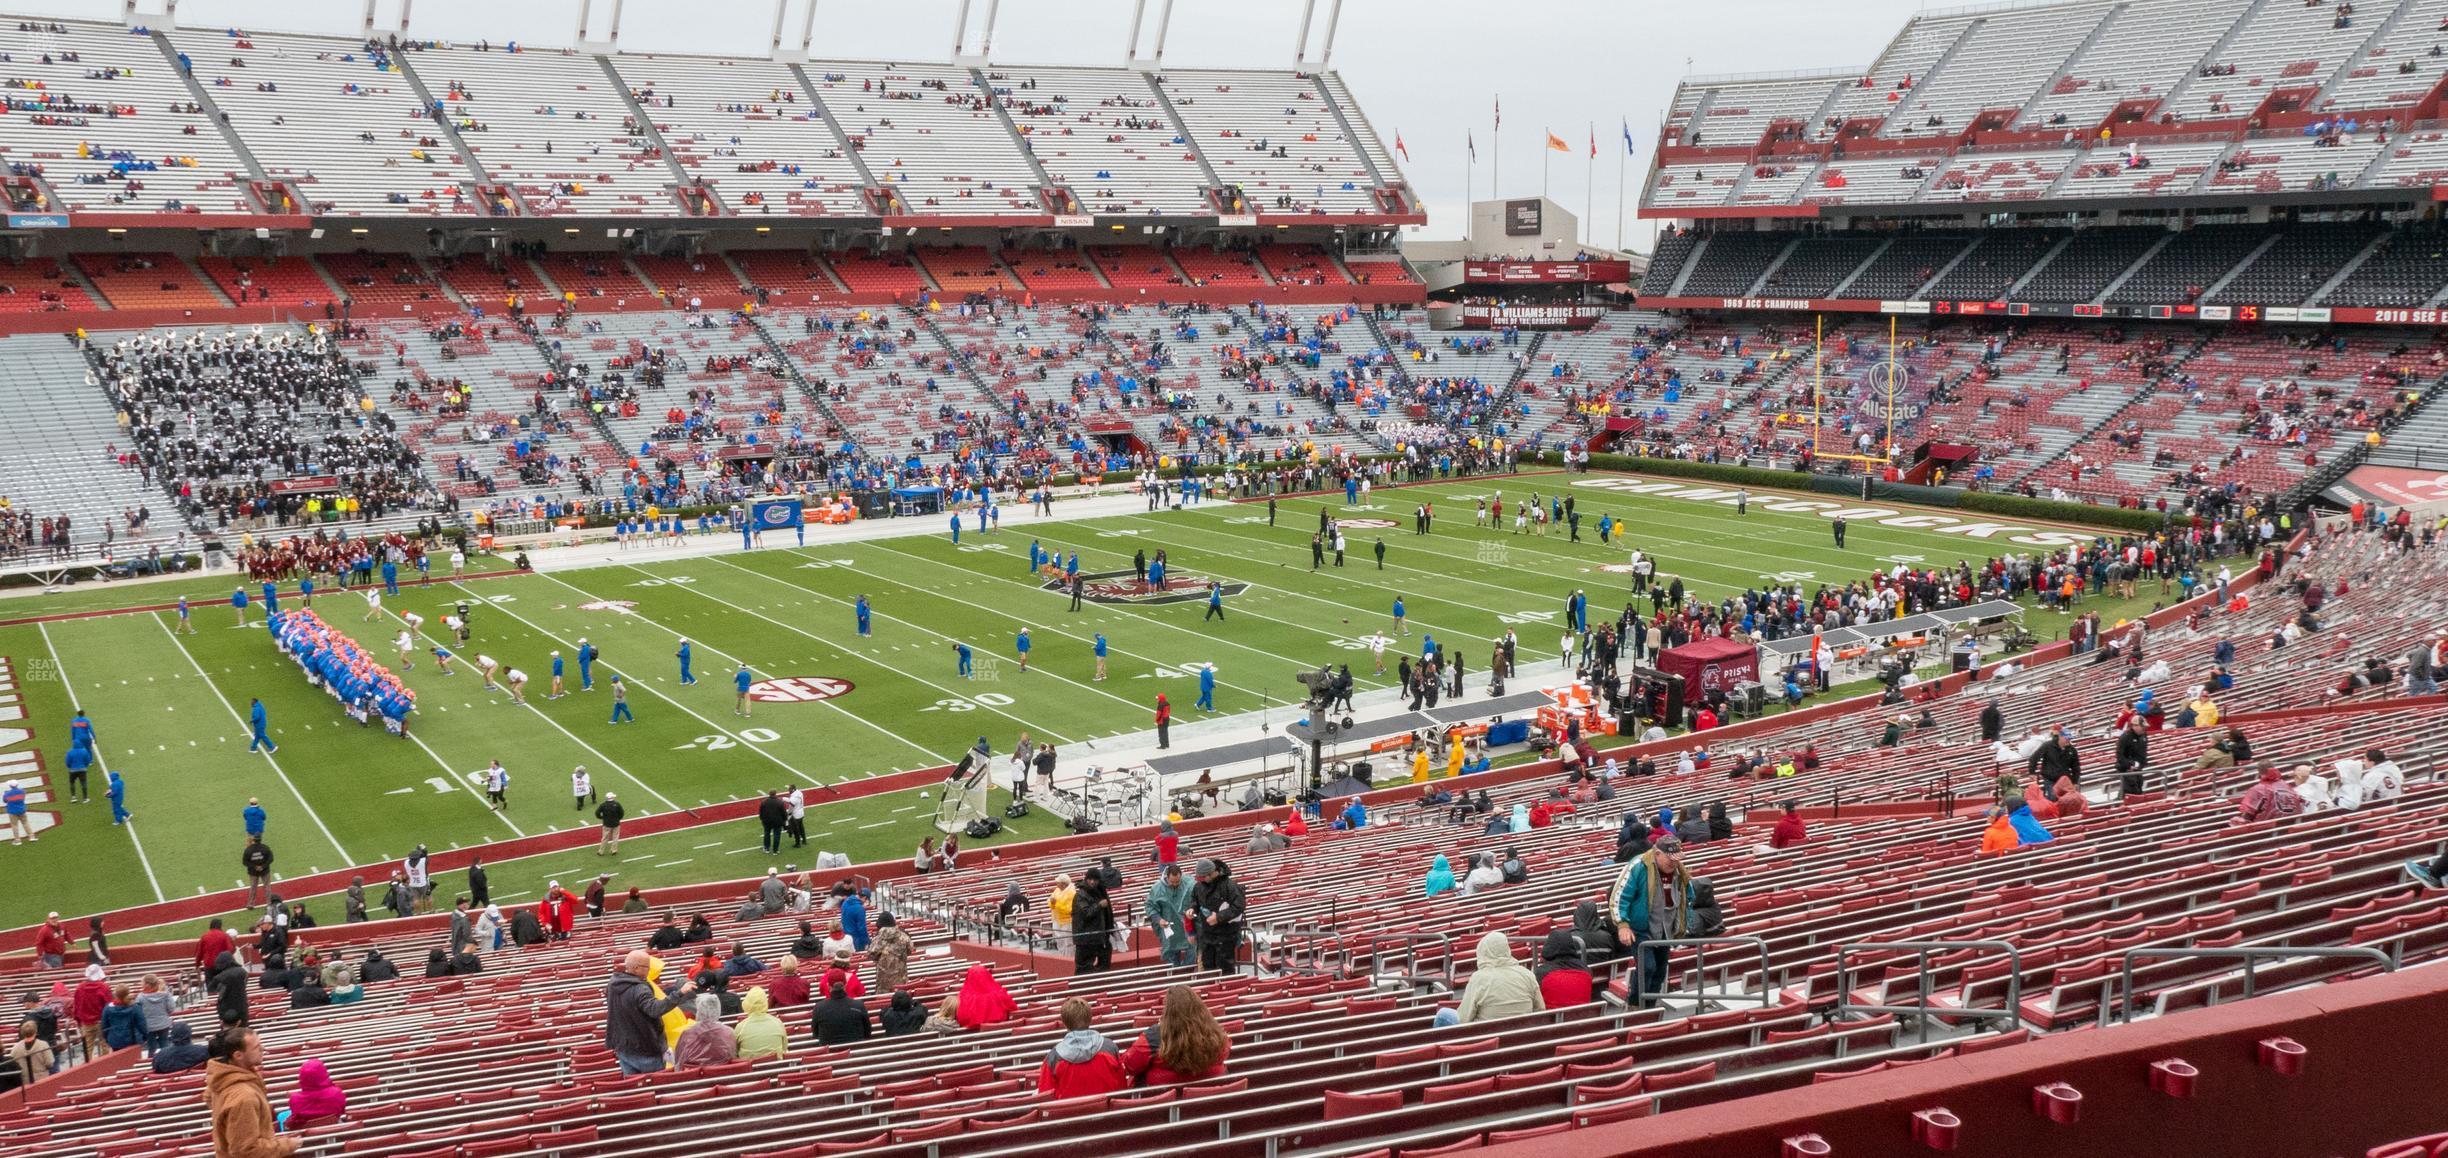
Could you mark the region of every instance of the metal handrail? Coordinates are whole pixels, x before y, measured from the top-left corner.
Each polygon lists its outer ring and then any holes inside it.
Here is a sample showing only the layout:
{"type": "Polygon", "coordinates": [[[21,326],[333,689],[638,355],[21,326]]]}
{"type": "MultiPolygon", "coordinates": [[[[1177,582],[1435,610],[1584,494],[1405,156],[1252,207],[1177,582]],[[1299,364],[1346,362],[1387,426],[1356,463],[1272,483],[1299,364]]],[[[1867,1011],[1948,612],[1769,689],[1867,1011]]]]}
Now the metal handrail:
{"type": "MultiPolygon", "coordinates": [[[[1375,975],[1383,973],[1384,943],[1396,942],[1407,946],[1422,942],[1433,943],[1442,949],[1442,970],[1437,975],[1423,975],[1414,971],[1407,971],[1402,975],[1407,981],[1440,980],[1451,989],[1455,979],[1455,966],[1452,938],[1444,933],[1416,932],[1412,933],[1366,933],[1363,943],[1368,947],[1370,974],[1375,975]]],[[[1411,954],[1411,961],[1416,964],[1420,956],[1415,952],[1411,954]]]]}
{"type": "Polygon", "coordinates": [[[1306,973],[1340,977],[1348,975],[1354,954],[1341,931],[1328,926],[1305,926],[1288,923],[1268,932],[1267,944],[1275,951],[1279,971],[1286,973],[1306,973]],[[1297,964],[1303,945],[1321,945],[1325,948],[1313,948],[1310,953],[1311,965],[1297,964]]]}
{"type": "MultiPolygon", "coordinates": [[[[2256,994],[2254,963],[2264,959],[2367,958],[2378,963],[2386,973],[2398,970],[2398,962],[2388,954],[2369,946],[2172,947],[2142,947],[2126,950],[2121,956],[2120,980],[2116,1005],[2117,1021],[2132,1021],[2131,1008],[2134,992],[2134,960],[2138,957],[2195,957],[2237,959],[2244,961],[2244,996],[2247,1000],[2256,994]]],[[[2102,1015],[2105,1023],[2107,1012],[2104,1008],[2102,1015]]]]}
{"type": "Polygon", "coordinates": [[[1710,937],[1654,938],[1640,940],[1635,947],[1613,947],[1618,955],[1603,963],[1605,976],[1602,986],[1611,988],[1614,976],[1619,971],[1628,969],[1627,990],[1631,1004],[1640,1005],[1647,999],[1640,968],[1641,954],[1652,948],[1659,948],[1671,957],[1673,948],[1688,946],[1694,949],[1692,969],[1696,986],[1689,996],[1698,1003],[1756,1002],[1765,1008],[1775,1002],[1769,995],[1768,949],[1763,938],[1755,936],[1717,936],[1710,937]],[[1759,960],[1760,990],[1754,994],[1733,990],[1709,991],[1705,985],[1707,945],[1747,945],[1759,960]]]}
{"type": "Polygon", "coordinates": [[[2022,970],[2020,951],[2012,944],[2001,940],[1940,940],[1928,941],[1847,943],[1836,946],[1838,1000],[1835,1011],[1838,1018],[1850,1013],[1914,1015],[1919,1019],[1920,1042],[1927,1043],[1933,1015],[1984,1020],[1996,1019],[2019,1020],[2022,970]],[[1930,954],[1969,949],[1987,949],[2008,959],[2007,987],[2003,1007],[1996,1009],[1938,1005],[1934,1002],[1930,954]],[[1851,953],[1914,953],[1918,1003],[1910,1006],[1861,1004],[1851,1001],[1853,966],[1846,960],[1851,953]]]}

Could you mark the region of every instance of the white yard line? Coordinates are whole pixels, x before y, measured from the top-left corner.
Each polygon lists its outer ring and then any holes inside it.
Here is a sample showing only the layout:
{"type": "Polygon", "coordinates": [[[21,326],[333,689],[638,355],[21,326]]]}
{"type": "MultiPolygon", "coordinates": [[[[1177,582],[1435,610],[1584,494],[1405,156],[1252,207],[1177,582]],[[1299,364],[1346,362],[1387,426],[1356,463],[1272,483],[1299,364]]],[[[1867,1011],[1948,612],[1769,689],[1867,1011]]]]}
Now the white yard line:
{"type": "MultiPolygon", "coordinates": [[[[809,784],[821,783],[817,779],[764,750],[764,746],[748,741],[669,696],[646,680],[633,680],[631,685],[642,688],[674,705],[743,746],[755,750],[809,784]]],[[[939,762],[941,758],[938,753],[901,734],[826,699],[820,704],[926,755],[930,764],[939,762]]],[[[678,637],[686,634],[651,617],[632,613],[623,619],[636,621],[678,637]]],[[[539,572],[538,576],[567,588],[591,601],[599,597],[552,574],[539,572]]],[[[565,638],[545,630],[505,607],[500,609],[548,637],[570,646],[565,638]]],[[[742,659],[706,645],[704,651],[736,664],[742,659]]],[[[620,669],[607,664],[608,669],[616,672],[620,669]]]]}
{"type": "MultiPolygon", "coordinates": [[[[639,777],[529,702],[519,704],[585,750],[593,757],[612,769],[663,804],[668,811],[682,811],[681,807],[677,805],[639,777]]],[[[418,629],[415,633],[429,642],[438,642],[435,637],[418,629]]],[[[395,611],[386,609],[386,614],[406,625],[406,620],[395,611]]]]}
{"type": "MultiPolygon", "coordinates": [[[[309,818],[322,833],[344,864],[358,864],[357,860],[348,854],[317,812],[308,804],[302,793],[281,767],[274,754],[267,750],[260,753],[309,818]]],[[[161,628],[191,665],[205,684],[222,703],[242,732],[252,735],[251,725],[212,681],[209,675],[159,613],[148,613],[148,617],[161,628]]]]}
{"type": "MultiPolygon", "coordinates": [[[[1207,646],[1223,646],[1283,663],[1296,671],[1309,666],[1294,659],[1227,638],[1177,624],[1125,604],[1095,604],[1096,609],[1125,615],[1134,621],[1187,635],[1207,646]]],[[[980,578],[997,583],[1010,583],[1067,600],[1069,593],[1048,591],[1029,580],[976,572],[980,578]]],[[[1178,664],[1158,660],[1143,653],[1116,646],[1109,639],[1107,648],[1111,653],[1141,659],[1167,668],[1178,664]]],[[[881,543],[866,544],[930,565],[938,565],[936,561],[881,543]]],[[[1057,628],[1048,628],[1049,633],[1082,642],[1092,642],[1094,633],[1084,636],[1057,628]]],[[[1218,686],[1260,695],[1267,694],[1218,679],[1218,686]]],[[[921,591],[928,589],[896,580],[883,579],[898,586],[921,591]]],[[[1284,622],[1264,615],[1253,615],[1271,622],[1284,622]]]]}
{"type": "MultiPolygon", "coordinates": [[[[718,558],[709,558],[714,562],[738,571],[784,585],[807,595],[846,607],[852,607],[853,603],[781,577],[743,567],[718,558]]],[[[1126,698],[1046,669],[1039,669],[1054,679],[1115,701],[1135,711],[1151,710],[1147,704],[1126,698]]],[[[896,616],[874,613],[883,620],[918,627],[914,622],[896,616]]],[[[918,628],[946,642],[954,642],[954,637],[922,627],[918,628]]],[[[1062,635],[1081,642],[1089,642],[1081,637],[1050,628],[1049,634],[1062,635]]],[[[1034,627],[1034,621],[1023,619],[1024,624],[1034,627]]]]}
{"type": "MultiPolygon", "coordinates": [[[[130,818],[119,826],[126,829],[158,903],[167,900],[136,830],[132,812],[130,818]]],[[[77,701],[73,689],[73,681],[66,671],[60,655],[47,630],[47,625],[38,622],[36,625],[50,655],[54,670],[62,684],[70,689],[72,705],[77,701]]],[[[101,746],[97,743],[94,750],[95,769],[105,777],[107,798],[107,779],[109,772],[107,759],[103,756],[101,746]]],[[[55,803],[63,794],[55,789],[52,796],[55,803]]]]}
{"type": "MultiPolygon", "coordinates": [[[[895,668],[881,658],[842,648],[828,639],[782,620],[771,617],[755,610],[708,593],[691,584],[677,586],[681,590],[685,590],[740,613],[754,617],[833,648],[846,654],[895,672],[905,678],[933,688],[952,698],[968,700],[969,696],[961,691],[928,680],[904,668],[895,668]]],[[[1040,724],[1033,723],[991,704],[977,703],[978,711],[1002,716],[1022,726],[1024,730],[1033,730],[1046,736],[1060,745],[1075,742],[1051,731],[1040,724]]],[[[633,566],[640,574],[660,578],[653,573],[633,566]]],[[[704,561],[722,562],[708,555],[704,561]]],[[[828,598],[814,592],[807,592],[820,598],[828,598]]],[[[747,570],[725,563],[735,570],[747,570]]],[[[788,586],[797,586],[776,579],[788,586]]],[[[1131,704],[1136,709],[1141,705],[1131,704]]],[[[941,636],[947,640],[951,637],[941,636]]]]}

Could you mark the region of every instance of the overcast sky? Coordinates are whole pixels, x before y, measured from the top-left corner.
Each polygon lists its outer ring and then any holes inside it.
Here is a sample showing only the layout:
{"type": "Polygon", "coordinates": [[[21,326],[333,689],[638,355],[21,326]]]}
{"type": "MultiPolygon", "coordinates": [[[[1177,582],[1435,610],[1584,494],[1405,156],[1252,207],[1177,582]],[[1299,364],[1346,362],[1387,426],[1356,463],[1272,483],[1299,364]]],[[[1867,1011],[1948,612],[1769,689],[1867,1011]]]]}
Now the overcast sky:
{"type": "MultiPolygon", "coordinates": [[[[1588,239],[1615,244],[1621,124],[1628,122],[1640,151],[1623,171],[1634,196],[1675,82],[1685,74],[1866,67],[1916,9],[1919,0],[1724,0],[1699,4],[1652,0],[1517,0],[1502,4],[1433,0],[1346,0],[1332,59],[1383,138],[1401,135],[1411,159],[1401,167],[1428,206],[1431,221],[1420,237],[1457,237],[1463,218],[1466,132],[1475,137],[1480,161],[1472,173],[1468,196],[1486,199],[1501,159],[1501,196],[1538,195],[1547,163],[1547,193],[1583,218],[1588,239]],[[1492,107],[1501,95],[1504,112],[1501,158],[1491,131],[1492,107]],[[1574,147],[1571,154],[1545,152],[1544,132],[1551,129],[1574,147]],[[1594,167],[1587,156],[1594,123],[1599,155],[1594,167]]],[[[625,50],[751,55],[769,51],[780,4],[784,43],[796,47],[808,0],[624,0],[618,36],[625,50]]],[[[405,7],[413,36],[560,46],[577,40],[582,9],[595,39],[609,35],[613,0],[372,0],[377,29],[394,30],[405,7]]],[[[1300,26],[1301,0],[1177,0],[1164,61],[1180,67],[1290,67],[1300,26]]],[[[991,55],[1010,62],[1120,64],[1133,8],[1131,0],[1003,0],[991,55]]],[[[815,55],[875,59],[946,59],[952,50],[959,0],[894,0],[884,3],[817,2],[815,55]]],[[[365,0],[180,0],[179,24],[358,35],[365,26],[365,0]]],[[[116,21],[121,0],[15,0],[10,12],[116,21]]],[[[976,51],[988,0],[974,0],[969,50],[976,51]]],[[[1634,248],[1647,249],[1650,230],[1623,214],[1634,248]]],[[[1323,46],[1328,0],[1319,0],[1311,51],[1323,46]]],[[[158,14],[163,0],[138,0],[139,12],[158,14]]],[[[1155,2],[1142,38],[1152,48],[1155,2]]]]}

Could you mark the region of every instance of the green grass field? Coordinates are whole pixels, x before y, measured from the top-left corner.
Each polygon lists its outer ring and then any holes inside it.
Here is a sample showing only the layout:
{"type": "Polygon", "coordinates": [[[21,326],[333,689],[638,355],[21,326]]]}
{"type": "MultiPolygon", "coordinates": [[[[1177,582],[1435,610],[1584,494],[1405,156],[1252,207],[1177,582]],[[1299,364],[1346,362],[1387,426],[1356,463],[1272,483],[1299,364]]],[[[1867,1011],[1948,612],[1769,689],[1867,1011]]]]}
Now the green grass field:
{"type": "MultiPolygon", "coordinates": [[[[1541,474],[1378,491],[1367,510],[1344,508],[1339,496],[1285,500],[1273,528],[1262,504],[1209,503],[1186,511],[1045,522],[1007,516],[999,536],[920,536],[684,558],[639,553],[637,562],[406,590],[372,623],[356,595],[319,596],[316,609],[388,661],[402,610],[419,613],[436,636],[447,604],[480,600],[463,660],[483,652],[533,675],[525,707],[482,689],[473,670],[445,678],[424,660],[407,676],[421,704],[408,741],[355,725],[272,646],[254,608],[249,629],[232,629],[226,582],[189,584],[198,633],[174,637],[172,614],[138,612],[0,628],[30,732],[12,750],[41,750],[60,821],[38,844],[0,848],[0,926],[171,898],[236,885],[245,799],[261,797],[283,875],[398,858],[419,841],[441,850],[591,823],[568,798],[568,772],[581,762],[637,816],[740,797],[789,782],[834,782],[946,762],[982,733],[1004,752],[1023,728],[1062,747],[1066,769],[1094,762],[1090,742],[1147,729],[1158,690],[1190,721],[1197,663],[1218,665],[1217,716],[1247,713],[1296,693],[1294,668],[1348,660],[1370,688],[1364,636],[1389,628],[1392,599],[1405,598],[1413,637],[1430,631],[1483,670],[1490,638],[1516,628],[1525,654],[1548,655],[1567,594],[1587,589],[1593,620],[1622,606],[1629,576],[1604,571],[1638,545],[1705,598],[1735,592],[1773,575],[1836,584],[1899,559],[1934,563],[2044,547],[1989,537],[1854,518],[1847,550],[1837,550],[1811,496],[1755,495],[1747,517],[1714,502],[1611,491],[1636,479],[1541,474]],[[1175,571],[1249,586],[1227,600],[1227,622],[1203,624],[1204,601],[1090,604],[1080,613],[1026,572],[1031,538],[1097,572],[1126,569],[1134,549],[1166,549],[1175,571]],[[128,779],[132,826],[112,827],[106,800],[68,805],[60,759],[74,707],[92,715],[103,760],[128,779]],[[1472,527],[1473,499],[1500,488],[1509,500],[1567,490],[1580,498],[1582,543],[1472,527]],[[734,715],[732,674],[744,662],[757,678],[844,681],[831,699],[755,704],[753,720],[734,715]],[[552,648],[572,657],[580,636],[602,649],[596,692],[571,695],[545,700],[552,648]],[[1352,551],[1345,567],[1311,572],[1308,544],[1321,504],[1345,518],[1352,551]],[[279,754],[249,754],[244,713],[253,696],[267,704],[279,754]],[[507,810],[492,812],[471,778],[496,758],[513,774],[507,810]],[[628,679],[635,724],[611,726],[608,675],[628,679]],[[682,687],[674,654],[681,636],[692,641],[698,685],[682,687]],[[1109,679],[1095,683],[1089,639],[1101,630],[1110,642],[1109,679]],[[1437,506],[1436,534],[1414,536],[1410,512],[1422,500],[1437,506]],[[864,593],[874,606],[874,635],[856,635],[851,602],[864,593]],[[1022,624],[1034,629],[1030,669],[1017,671],[1012,636],[1022,624]],[[956,675],[952,640],[976,649],[979,678],[956,675]],[[1629,525],[1612,547],[1594,541],[1601,513],[1629,525]],[[1379,537],[1388,549],[1382,571],[1370,552],[1379,537]]],[[[618,865],[623,885],[751,875],[766,863],[746,822],[629,842],[618,865]]],[[[811,796],[811,844],[866,860],[903,856],[925,832],[930,809],[909,792],[834,803],[811,796]]],[[[6,617],[94,610],[176,598],[175,586],[56,593],[0,603],[6,617]]],[[[513,900],[605,866],[590,850],[495,868],[495,895],[513,900]]],[[[1056,832],[1042,814],[1014,827],[1009,840],[1056,832]]],[[[2044,639],[2063,630],[2053,618],[2034,619],[2044,639]]]]}

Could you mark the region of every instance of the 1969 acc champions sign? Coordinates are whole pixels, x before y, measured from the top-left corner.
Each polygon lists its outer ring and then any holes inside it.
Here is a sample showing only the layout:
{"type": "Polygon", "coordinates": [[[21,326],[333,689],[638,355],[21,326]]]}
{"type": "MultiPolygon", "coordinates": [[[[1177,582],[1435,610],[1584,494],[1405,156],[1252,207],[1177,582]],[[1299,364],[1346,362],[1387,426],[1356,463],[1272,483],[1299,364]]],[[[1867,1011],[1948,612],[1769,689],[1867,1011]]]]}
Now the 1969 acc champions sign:
{"type": "Polygon", "coordinates": [[[855,686],[851,681],[829,677],[787,677],[752,683],[748,690],[749,699],[762,703],[811,703],[832,699],[850,693],[855,686]]]}

